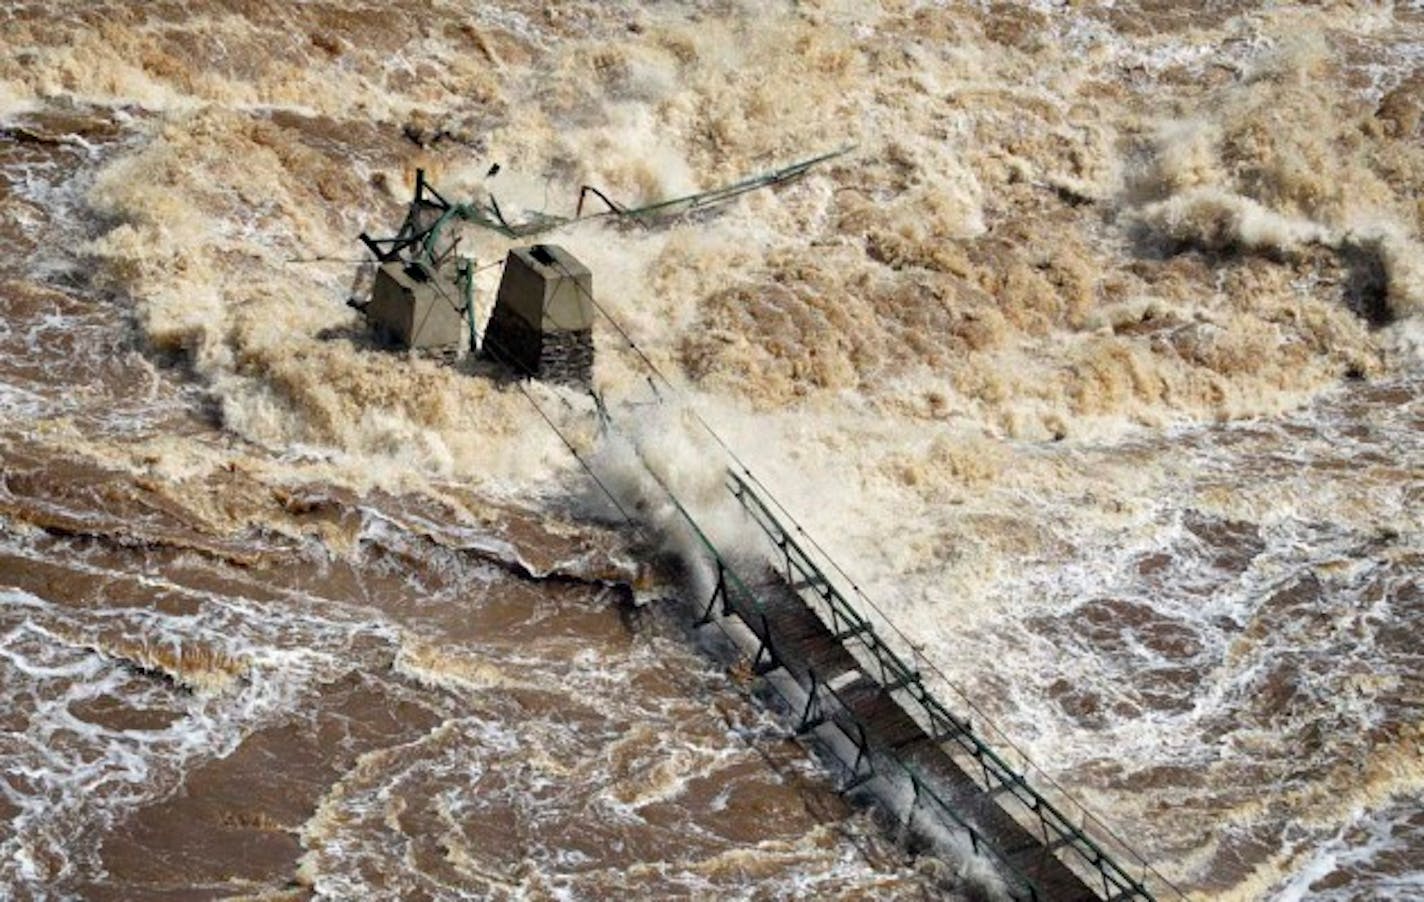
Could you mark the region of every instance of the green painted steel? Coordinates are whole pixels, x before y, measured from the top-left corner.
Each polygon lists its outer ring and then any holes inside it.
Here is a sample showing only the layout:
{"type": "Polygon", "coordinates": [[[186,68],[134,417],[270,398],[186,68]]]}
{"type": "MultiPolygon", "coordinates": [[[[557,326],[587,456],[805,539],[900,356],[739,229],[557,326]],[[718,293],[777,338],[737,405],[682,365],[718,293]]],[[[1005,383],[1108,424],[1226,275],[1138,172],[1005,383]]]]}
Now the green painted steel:
{"type": "Polygon", "coordinates": [[[473,203],[448,205],[421,237],[421,261],[437,266],[443,257],[439,253],[439,239],[452,221],[461,220],[512,239],[521,239],[549,232],[576,222],[608,218],[651,224],[659,219],[679,215],[720,204],[742,194],[791,181],[802,176],[815,166],[850,152],[854,146],[846,146],[717,188],[673,198],[660,200],[638,207],[626,208],[611,202],[600,192],[585,186],[585,191],[592,190],[608,204],[609,209],[585,216],[580,212],[571,217],[532,213],[522,222],[510,223],[492,196],[487,204],[473,203]]]}
{"type": "MultiPolygon", "coordinates": [[[[1018,802],[1022,816],[1033,820],[1042,828],[1046,846],[1061,859],[1070,853],[1080,866],[1094,871],[1103,881],[1102,899],[1155,899],[1143,880],[1135,879],[1096,842],[1088,836],[977,735],[968,719],[953,714],[928,691],[916,670],[904,662],[880,636],[868,619],[839,591],[746,481],[729,469],[727,487],[753,521],[781,553],[786,581],[804,601],[807,590],[813,590],[814,604],[825,607],[833,633],[849,632],[872,656],[881,686],[890,691],[905,690],[925,721],[929,736],[957,746],[979,764],[986,793],[1006,796],[1018,802]]],[[[934,799],[956,824],[972,830],[950,807],[917,781],[917,789],[934,799]]],[[[1011,873],[1019,873],[1005,857],[994,850],[991,854],[1011,873]]]]}
{"type": "MultiPolygon", "coordinates": [[[[1034,882],[1025,875],[985,836],[928,786],[927,782],[910,763],[893,756],[887,756],[902,776],[910,780],[916,791],[916,804],[932,804],[941,822],[965,833],[974,852],[992,859],[1015,899],[1036,902],[1049,902],[1034,882]]],[[[750,612],[765,618],[765,605],[755,591],[751,589],[701,529],[692,515],[655,473],[654,478],[663,489],[680,516],[691,529],[716,568],[718,583],[709,604],[708,615],[722,592],[734,599],[724,603],[724,610],[737,612],[765,649],[769,639],[769,629],[763,624],[759,632],[755,617],[747,618],[750,612]]],[[[820,682],[819,689],[834,700],[857,728],[857,736],[845,736],[859,750],[856,759],[848,765],[852,779],[842,791],[848,792],[875,776],[866,725],[852,713],[848,702],[832,687],[820,682]],[[861,773],[862,761],[870,767],[869,772],[861,773]]],[[[869,627],[853,610],[846,606],[842,612],[869,627]]],[[[794,701],[773,687],[792,711],[796,708],[794,701]]],[[[814,699],[809,695],[807,705],[814,699]]]]}

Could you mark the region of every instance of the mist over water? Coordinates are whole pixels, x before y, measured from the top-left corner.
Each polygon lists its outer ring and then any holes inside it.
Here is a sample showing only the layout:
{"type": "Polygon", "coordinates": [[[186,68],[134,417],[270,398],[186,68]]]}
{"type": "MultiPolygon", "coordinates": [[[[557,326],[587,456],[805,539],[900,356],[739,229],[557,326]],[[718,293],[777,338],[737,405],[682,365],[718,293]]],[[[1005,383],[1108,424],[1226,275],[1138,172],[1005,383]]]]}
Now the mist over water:
{"type": "MultiPolygon", "coordinates": [[[[482,375],[373,349],[345,299],[357,275],[358,232],[393,233],[420,167],[448,198],[496,198],[506,212],[568,214],[583,183],[629,205],[711,186],[849,144],[855,148],[795,183],[651,229],[582,222],[551,236],[592,268],[597,297],[677,390],[655,386],[621,334],[599,320],[595,382],[619,428],[603,430],[589,398],[541,384],[528,390],[631,510],[656,525],[656,495],[629,448],[706,518],[719,542],[742,542],[720,488],[724,456],[691,413],[706,419],[919,647],[1035,764],[1116,826],[1195,898],[1401,899],[1424,893],[1420,813],[1424,527],[1424,13],[1411,5],[1073,4],[421,4],[419,11],[353,3],[6,3],[0,11],[0,233],[12,251],[0,271],[0,824],[0,894],[19,898],[605,896],[613,893],[857,897],[980,893],[948,864],[900,848],[686,635],[675,603],[627,615],[633,583],[675,596],[654,529],[623,527],[521,392],[482,375]]],[[[468,228],[460,252],[497,262],[512,242],[468,228]]],[[[478,314],[487,316],[499,275],[491,268],[476,283],[478,314]]]]}

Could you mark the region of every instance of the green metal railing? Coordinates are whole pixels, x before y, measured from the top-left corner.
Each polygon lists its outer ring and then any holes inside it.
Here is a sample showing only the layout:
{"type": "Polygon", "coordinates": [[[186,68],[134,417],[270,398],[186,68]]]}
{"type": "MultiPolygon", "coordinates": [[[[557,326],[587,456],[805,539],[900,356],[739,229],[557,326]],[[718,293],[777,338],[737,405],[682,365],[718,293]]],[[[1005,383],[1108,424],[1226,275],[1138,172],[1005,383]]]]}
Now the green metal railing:
{"type": "MultiPolygon", "coordinates": [[[[1005,856],[988,837],[935,791],[932,779],[927,779],[916,767],[883,748],[876,750],[872,732],[854,712],[848,700],[836,689],[812,675],[808,686],[792,675],[793,679],[806,694],[805,702],[792,698],[773,681],[766,684],[780,697],[790,711],[802,709],[796,732],[804,734],[821,722],[829,719],[856,750],[854,757],[847,759],[832,747],[831,751],[851,775],[841,790],[842,794],[854,790],[878,775],[875,759],[895,769],[885,776],[900,776],[911,784],[913,796],[904,817],[906,822],[921,808],[933,809],[940,824],[964,832],[974,853],[991,859],[1013,898],[1030,902],[1050,902],[1037,885],[1005,856]],[[823,710],[828,699],[836,708],[828,718],[823,710]],[[813,717],[813,709],[819,709],[821,717],[813,717]]],[[[734,614],[745,624],[759,644],[753,659],[753,668],[762,675],[780,665],[765,604],[759,594],[745,582],[697,524],[687,509],[668,491],[676,510],[698,539],[716,570],[716,585],[700,622],[714,623],[713,612],[720,603],[724,615],[734,614]]]]}
{"type": "MultiPolygon", "coordinates": [[[[1076,825],[976,734],[969,720],[952,714],[926,689],[921,675],[890,648],[871,622],[854,607],[783,526],[759,495],[736,472],[728,471],[728,489],[779,552],[781,568],[788,585],[819,614],[834,634],[866,651],[866,670],[888,692],[903,692],[932,740],[969,756],[978,766],[964,771],[979,780],[984,793],[1017,803],[1018,812],[1000,805],[1023,826],[1037,826],[1045,847],[1075,870],[1089,872],[1100,882],[1103,899],[1155,899],[1143,880],[1134,878],[1097,842],[1076,825]]],[[[953,821],[968,828],[962,818],[950,811],[953,821]]],[[[994,856],[1016,872],[1003,855],[994,856]]],[[[981,838],[974,843],[977,852],[981,838]]]]}
{"type": "MultiPolygon", "coordinates": [[[[610,200],[601,190],[585,185],[581,190],[575,216],[560,216],[537,212],[525,214],[526,218],[518,222],[509,222],[492,194],[486,203],[449,204],[432,191],[441,211],[438,216],[425,230],[410,229],[420,245],[419,260],[437,266],[441,259],[440,238],[451,222],[461,220],[511,239],[521,239],[555,230],[573,223],[594,219],[611,218],[648,225],[662,219],[711,207],[746,193],[796,180],[817,165],[850,152],[854,146],[848,146],[709,190],[656,201],[637,207],[625,207],[610,200]],[[583,216],[584,197],[591,193],[603,200],[607,210],[583,216]]],[[[418,178],[416,207],[419,207],[427,187],[422,172],[418,178]]]]}

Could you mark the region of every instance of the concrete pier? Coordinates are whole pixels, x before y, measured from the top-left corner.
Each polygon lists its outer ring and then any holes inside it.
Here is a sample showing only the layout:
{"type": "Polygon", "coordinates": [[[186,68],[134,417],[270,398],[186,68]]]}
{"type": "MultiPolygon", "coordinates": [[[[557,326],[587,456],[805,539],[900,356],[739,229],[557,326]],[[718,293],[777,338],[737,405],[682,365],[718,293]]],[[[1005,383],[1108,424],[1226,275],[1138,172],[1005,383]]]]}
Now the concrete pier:
{"type": "Polygon", "coordinates": [[[454,282],[439,271],[399,262],[382,263],[376,270],[370,302],[362,309],[379,340],[388,345],[420,351],[455,352],[460,347],[465,331],[459,291],[454,282]]]}
{"type": "Polygon", "coordinates": [[[509,251],[495,304],[484,337],[484,353],[508,365],[519,375],[586,387],[591,384],[593,360],[592,328],[595,315],[591,271],[565,250],[557,245],[535,245],[509,251]]]}

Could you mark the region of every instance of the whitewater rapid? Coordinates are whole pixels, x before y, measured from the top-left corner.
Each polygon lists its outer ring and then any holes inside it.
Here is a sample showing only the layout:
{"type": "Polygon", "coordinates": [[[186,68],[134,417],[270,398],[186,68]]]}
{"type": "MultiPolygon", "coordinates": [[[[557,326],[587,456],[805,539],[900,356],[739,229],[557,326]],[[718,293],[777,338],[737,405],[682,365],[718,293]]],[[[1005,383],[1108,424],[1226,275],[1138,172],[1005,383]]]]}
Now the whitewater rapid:
{"type": "MultiPolygon", "coordinates": [[[[362,232],[392,229],[420,166],[448,196],[497,199],[508,211],[568,213],[583,183],[630,204],[694,190],[847,144],[856,149],[799,181],[654,230],[576,223],[556,238],[593,269],[597,296],[674,388],[655,386],[619,331],[600,321],[595,384],[619,429],[602,428],[590,398],[539,384],[528,391],[628,506],[659,522],[638,451],[731,548],[740,544],[708,422],[955,685],[968,691],[1002,742],[1119,828],[1168,876],[1200,898],[1405,898],[1418,889],[1420,756],[1424,415],[1421,409],[1423,14],[1417,8],[1107,4],[428,4],[417,14],[334,0],[291,7],[249,3],[5,5],[0,64],[0,231],[13,251],[0,276],[0,667],[4,673],[0,877],[8,894],[125,896],[176,887],[315,895],[904,894],[962,891],[953,869],[900,849],[832,786],[683,632],[671,604],[640,626],[620,611],[631,585],[685,595],[655,538],[619,527],[562,442],[508,385],[368,347],[346,301],[362,232]],[[290,772],[262,792],[275,760],[290,772]],[[160,864],[185,849],[191,868],[160,864]]],[[[461,252],[496,262],[511,242],[471,228],[461,252]]],[[[477,282],[478,313],[487,315],[498,272],[477,282]]]]}

